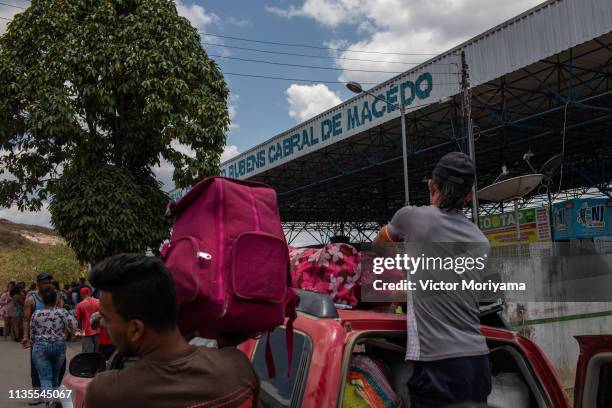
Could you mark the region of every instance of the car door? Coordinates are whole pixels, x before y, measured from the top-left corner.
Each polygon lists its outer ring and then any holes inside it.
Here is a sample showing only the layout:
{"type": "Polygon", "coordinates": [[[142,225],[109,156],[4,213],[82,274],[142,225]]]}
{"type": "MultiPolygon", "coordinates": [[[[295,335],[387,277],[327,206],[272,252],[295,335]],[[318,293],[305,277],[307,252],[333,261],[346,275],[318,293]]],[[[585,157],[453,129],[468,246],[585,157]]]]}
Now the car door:
{"type": "Polygon", "coordinates": [[[612,407],[612,335],[585,335],[583,336],[575,336],[580,346],[580,351],[577,365],[575,386],[574,387],[574,408],[597,408],[612,407]]]}

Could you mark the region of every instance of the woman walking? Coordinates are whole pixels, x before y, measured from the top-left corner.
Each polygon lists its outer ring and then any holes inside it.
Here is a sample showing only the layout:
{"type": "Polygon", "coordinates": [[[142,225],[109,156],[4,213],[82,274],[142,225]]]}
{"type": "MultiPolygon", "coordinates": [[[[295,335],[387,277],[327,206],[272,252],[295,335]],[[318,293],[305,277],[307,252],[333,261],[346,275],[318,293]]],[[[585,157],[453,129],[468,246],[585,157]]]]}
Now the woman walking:
{"type": "Polygon", "coordinates": [[[60,375],[62,366],[66,358],[66,332],[74,332],[77,328],[77,321],[68,311],[57,306],[57,292],[52,288],[46,288],[42,294],[42,300],[44,304],[44,309],[36,310],[31,317],[30,330],[30,338],[33,342],[32,359],[40,380],[41,388],[46,391],[59,386],[61,381],[60,375]]]}
{"type": "Polygon", "coordinates": [[[12,303],[12,299],[10,294],[11,290],[15,287],[15,281],[10,281],[7,287],[7,290],[3,292],[0,296],[0,315],[3,320],[3,333],[5,341],[8,339],[11,328],[11,319],[8,315],[9,310],[12,303]]]}
{"type": "Polygon", "coordinates": [[[10,318],[11,322],[11,327],[13,339],[16,343],[21,341],[21,337],[23,318],[23,308],[25,301],[25,292],[23,288],[17,285],[10,292],[10,296],[12,300],[8,309],[7,314],[10,318]]]}

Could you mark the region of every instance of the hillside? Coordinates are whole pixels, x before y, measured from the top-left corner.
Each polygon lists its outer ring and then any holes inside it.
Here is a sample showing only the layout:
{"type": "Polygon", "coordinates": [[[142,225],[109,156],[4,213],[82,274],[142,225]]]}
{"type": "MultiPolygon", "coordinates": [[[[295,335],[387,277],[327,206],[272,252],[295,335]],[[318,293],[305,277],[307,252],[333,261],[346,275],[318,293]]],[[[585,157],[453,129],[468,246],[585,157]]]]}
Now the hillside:
{"type": "Polygon", "coordinates": [[[80,265],[71,249],[66,245],[65,241],[52,230],[44,227],[13,223],[4,219],[0,219],[0,288],[5,288],[8,281],[12,279],[29,283],[33,281],[36,274],[42,271],[49,273],[62,284],[76,280],[81,276],[85,276],[86,267],[80,265]]]}

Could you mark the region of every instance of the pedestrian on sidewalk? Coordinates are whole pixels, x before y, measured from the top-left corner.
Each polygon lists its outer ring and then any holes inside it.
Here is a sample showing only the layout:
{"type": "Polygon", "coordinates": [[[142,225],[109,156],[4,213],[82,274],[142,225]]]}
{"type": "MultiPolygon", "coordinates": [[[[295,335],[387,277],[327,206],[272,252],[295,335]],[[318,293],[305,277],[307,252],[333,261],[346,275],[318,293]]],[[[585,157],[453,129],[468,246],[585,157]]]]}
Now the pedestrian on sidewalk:
{"type": "Polygon", "coordinates": [[[32,359],[40,381],[42,391],[49,391],[60,386],[62,378],[62,367],[65,363],[66,357],[66,332],[74,332],[77,328],[76,319],[61,307],[57,307],[57,291],[52,288],[47,288],[42,292],[43,309],[38,309],[33,313],[30,324],[30,338],[33,342],[32,359]]]}
{"type": "Polygon", "coordinates": [[[82,352],[98,352],[99,336],[99,329],[92,328],[91,323],[91,318],[93,314],[99,311],[99,300],[91,297],[91,289],[85,286],[80,289],[79,293],[82,299],[83,299],[77,306],[75,315],[82,333],[82,352]]]}
{"type": "MultiPolygon", "coordinates": [[[[23,310],[23,337],[22,344],[24,348],[30,348],[30,354],[32,354],[32,344],[33,340],[29,338],[31,317],[35,311],[44,309],[45,305],[42,299],[44,293],[49,287],[53,290],[52,285],[53,277],[47,273],[41,272],[36,277],[36,282],[35,287],[38,289],[29,293],[26,298],[23,310]]],[[[32,387],[36,389],[41,388],[40,380],[31,355],[31,375],[32,387]]],[[[43,403],[41,399],[29,401],[29,405],[37,405],[43,403]]],[[[61,300],[56,298],[56,306],[63,307],[61,300]]],[[[65,359],[61,369],[61,378],[65,370],[65,359]]]]}
{"type": "Polygon", "coordinates": [[[10,331],[12,322],[10,317],[8,316],[9,306],[12,302],[12,299],[10,294],[12,289],[16,286],[14,281],[10,281],[7,286],[7,290],[3,292],[0,296],[0,315],[3,320],[3,333],[5,341],[9,338],[10,331]]]}
{"type": "Polygon", "coordinates": [[[7,313],[10,318],[11,322],[11,329],[14,342],[20,342],[22,337],[21,329],[24,313],[25,293],[24,289],[18,286],[14,286],[10,293],[11,300],[11,304],[8,309],[7,313]]]}

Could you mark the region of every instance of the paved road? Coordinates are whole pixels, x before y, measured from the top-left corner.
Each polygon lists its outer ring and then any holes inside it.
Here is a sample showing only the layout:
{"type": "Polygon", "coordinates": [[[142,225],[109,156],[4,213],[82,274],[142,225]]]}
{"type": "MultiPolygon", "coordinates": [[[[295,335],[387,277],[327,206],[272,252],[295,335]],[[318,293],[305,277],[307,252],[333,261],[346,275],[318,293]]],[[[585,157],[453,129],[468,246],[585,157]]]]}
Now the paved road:
{"type": "MultiPolygon", "coordinates": [[[[14,389],[31,389],[29,351],[23,349],[21,345],[12,341],[5,341],[4,337],[0,337],[0,407],[6,408],[21,407],[28,407],[27,400],[13,400],[9,399],[9,390],[14,389]]],[[[68,343],[67,358],[69,359],[80,352],[81,346],[80,341],[68,343]]],[[[44,405],[38,405],[38,407],[44,407],[44,405]]]]}

